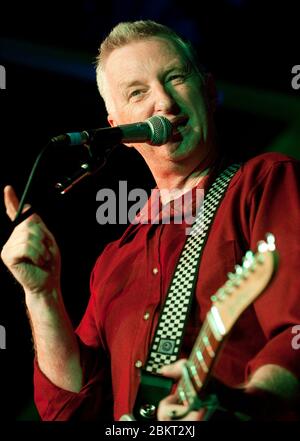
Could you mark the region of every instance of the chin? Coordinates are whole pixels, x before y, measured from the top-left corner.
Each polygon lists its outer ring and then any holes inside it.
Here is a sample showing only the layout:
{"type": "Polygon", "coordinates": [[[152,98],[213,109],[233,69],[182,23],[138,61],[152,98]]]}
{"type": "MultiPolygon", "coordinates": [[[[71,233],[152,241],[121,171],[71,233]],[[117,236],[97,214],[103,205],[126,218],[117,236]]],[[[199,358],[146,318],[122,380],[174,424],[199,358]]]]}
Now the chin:
{"type": "Polygon", "coordinates": [[[174,162],[180,162],[185,160],[190,157],[195,155],[195,149],[190,149],[188,150],[182,146],[181,147],[181,143],[180,143],[176,145],[178,146],[173,145],[172,147],[174,147],[172,149],[168,149],[168,153],[167,154],[169,159],[170,159],[174,162]]]}
{"type": "Polygon", "coordinates": [[[182,143],[182,141],[173,141],[166,144],[166,150],[171,153],[173,153],[177,151],[180,147],[182,143]]]}
{"type": "Polygon", "coordinates": [[[196,146],[199,145],[199,142],[191,137],[187,137],[174,142],[172,142],[170,151],[171,151],[177,155],[184,156],[189,156],[192,152],[196,150],[196,146]]]}

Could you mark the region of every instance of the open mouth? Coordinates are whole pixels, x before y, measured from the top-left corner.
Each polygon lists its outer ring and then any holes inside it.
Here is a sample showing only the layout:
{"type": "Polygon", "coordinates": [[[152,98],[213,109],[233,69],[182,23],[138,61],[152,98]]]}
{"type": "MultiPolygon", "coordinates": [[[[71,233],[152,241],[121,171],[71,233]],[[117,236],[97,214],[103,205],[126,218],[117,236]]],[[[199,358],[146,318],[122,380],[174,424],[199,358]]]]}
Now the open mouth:
{"type": "Polygon", "coordinates": [[[179,141],[183,139],[184,131],[185,128],[189,119],[188,117],[184,116],[176,118],[172,121],[173,131],[171,140],[174,142],[179,141]]]}

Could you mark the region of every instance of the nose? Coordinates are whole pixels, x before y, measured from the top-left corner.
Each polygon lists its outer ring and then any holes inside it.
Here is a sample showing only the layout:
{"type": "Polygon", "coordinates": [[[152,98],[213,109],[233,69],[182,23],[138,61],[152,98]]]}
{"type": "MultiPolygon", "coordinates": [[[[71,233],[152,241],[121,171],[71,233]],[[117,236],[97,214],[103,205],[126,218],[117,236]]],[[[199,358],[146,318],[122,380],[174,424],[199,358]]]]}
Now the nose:
{"type": "Polygon", "coordinates": [[[170,92],[168,92],[161,84],[156,87],[155,94],[155,102],[154,109],[156,114],[163,113],[161,114],[166,114],[174,112],[175,108],[177,108],[178,107],[176,102],[174,98],[170,92]]]}

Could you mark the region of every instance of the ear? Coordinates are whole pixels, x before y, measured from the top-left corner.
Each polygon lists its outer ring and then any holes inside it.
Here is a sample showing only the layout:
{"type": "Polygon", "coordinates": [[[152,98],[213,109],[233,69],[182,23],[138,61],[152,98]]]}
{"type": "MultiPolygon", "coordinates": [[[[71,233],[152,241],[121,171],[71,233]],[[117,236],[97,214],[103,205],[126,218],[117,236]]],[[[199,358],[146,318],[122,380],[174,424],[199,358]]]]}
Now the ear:
{"type": "Polygon", "coordinates": [[[111,114],[108,114],[107,116],[107,120],[109,124],[111,127],[115,127],[117,125],[111,114]]]}
{"type": "Polygon", "coordinates": [[[205,89],[208,102],[208,104],[213,113],[216,111],[218,103],[218,95],[215,81],[211,73],[207,73],[205,76],[205,89]]]}

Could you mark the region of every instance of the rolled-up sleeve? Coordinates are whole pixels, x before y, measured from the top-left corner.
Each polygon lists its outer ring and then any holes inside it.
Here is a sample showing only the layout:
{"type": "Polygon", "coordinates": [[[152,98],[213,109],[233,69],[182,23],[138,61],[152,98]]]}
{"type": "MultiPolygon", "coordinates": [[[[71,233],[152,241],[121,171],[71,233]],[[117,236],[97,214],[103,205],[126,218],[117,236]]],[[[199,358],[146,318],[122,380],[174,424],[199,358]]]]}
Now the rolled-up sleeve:
{"type": "Polygon", "coordinates": [[[82,344],[80,344],[84,383],[82,389],[77,393],[68,391],[58,387],[47,378],[40,369],[36,358],[34,361],[34,399],[39,413],[42,420],[47,421],[59,421],[74,420],[79,421],[90,420],[112,420],[112,397],[110,380],[110,371],[108,363],[104,361],[106,355],[99,356],[91,353],[91,349],[82,344]],[[101,366],[98,360],[101,359],[101,366]]]}
{"type": "MultiPolygon", "coordinates": [[[[113,420],[113,406],[110,362],[109,357],[102,344],[98,329],[98,324],[96,320],[95,303],[94,293],[92,291],[86,311],[79,325],[76,330],[76,335],[80,352],[80,359],[83,376],[83,386],[78,393],[68,391],[56,386],[46,377],[40,369],[36,357],[34,361],[34,400],[38,411],[42,419],[46,421],[59,421],[74,420],[78,421],[109,420],[113,420]]],[[[91,288],[93,283],[93,272],[91,278],[91,288]]]]}

